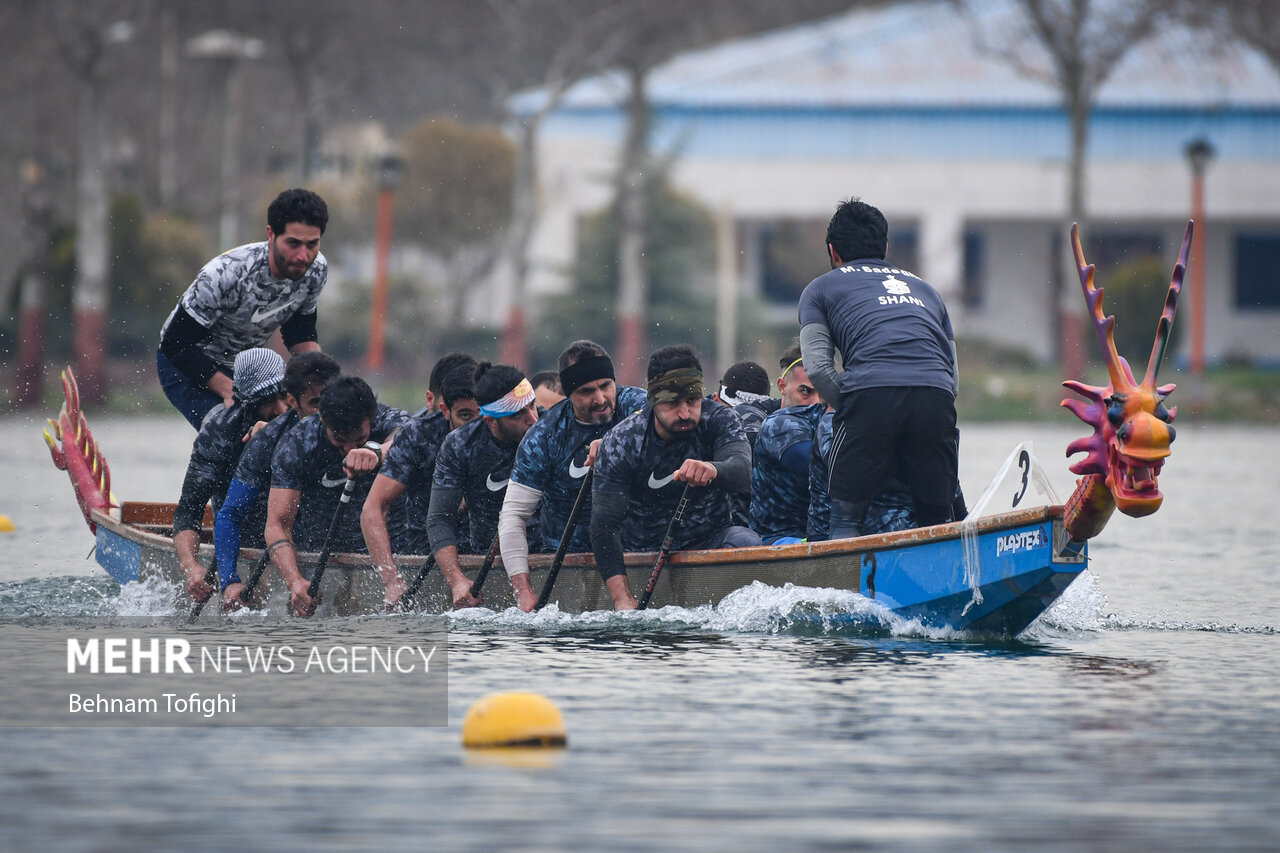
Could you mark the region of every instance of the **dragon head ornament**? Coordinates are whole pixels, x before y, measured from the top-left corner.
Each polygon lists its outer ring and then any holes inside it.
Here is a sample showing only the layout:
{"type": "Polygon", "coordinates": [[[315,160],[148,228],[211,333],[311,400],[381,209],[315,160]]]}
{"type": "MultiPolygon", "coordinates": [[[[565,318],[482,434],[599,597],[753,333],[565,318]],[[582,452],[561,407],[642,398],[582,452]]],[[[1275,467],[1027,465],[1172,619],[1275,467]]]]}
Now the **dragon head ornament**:
{"type": "Polygon", "coordinates": [[[1126,360],[1117,353],[1114,338],[1115,316],[1103,316],[1104,290],[1094,286],[1095,267],[1085,261],[1076,225],[1072,227],[1071,238],[1081,284],[1108,371],[1110,383],[1100,388],[1069,379],[1062,384],[1084,398],[1063,400],[1062,405],[1095,430],[1092,435],[1069,443],[1067,456],[1085,451],[1085,457],[1069,467],[1072,472],[1083,476],[1067,509],[1068,530],[1079,540],[1096,534],[1115,508],[1134,518],[1154,513],[1163,501],[1157,480],[1176,434],[1172,423],[1177,408],[1166,408],[1165,400],[1174,389],[1174,384],[1157,385],[1157,374],[1166,350],[1187,263],[1194,226],[1189,220],[1158,324],[1154,344],[1141,382],[1136,380],[1126,360]]]}

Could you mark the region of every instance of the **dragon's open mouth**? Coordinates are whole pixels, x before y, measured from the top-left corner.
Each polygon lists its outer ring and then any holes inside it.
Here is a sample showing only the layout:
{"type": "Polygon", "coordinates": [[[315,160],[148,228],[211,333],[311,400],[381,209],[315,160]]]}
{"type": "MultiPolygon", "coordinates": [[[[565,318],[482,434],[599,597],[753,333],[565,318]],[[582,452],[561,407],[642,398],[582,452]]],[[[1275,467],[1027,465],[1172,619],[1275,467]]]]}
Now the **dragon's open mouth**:
{"type": "Polygon", "coordinates": [[[1124,514],[1139,517],[1151,514],[1159,508],[1163,498],[1158,486],[1158,477],[1163,466],[1163,459],[1141,459],[1121,453],[1112,448],[1110,469],[1113,473],[1109,480],[1117,506],[1124,514]]]}

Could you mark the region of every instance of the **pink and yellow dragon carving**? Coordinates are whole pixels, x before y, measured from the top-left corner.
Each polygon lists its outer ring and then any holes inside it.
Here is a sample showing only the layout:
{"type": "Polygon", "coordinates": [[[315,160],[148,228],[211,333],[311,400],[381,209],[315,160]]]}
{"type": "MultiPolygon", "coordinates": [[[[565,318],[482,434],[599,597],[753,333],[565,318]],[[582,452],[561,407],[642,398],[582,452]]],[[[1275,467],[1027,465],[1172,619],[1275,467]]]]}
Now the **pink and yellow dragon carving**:
{"type": "Polygon", "coordinates": [[[79,504],[91,531],[96,534],[96,525],[91,514],[92,510],[109,511],[117,506],[110,487],[110,470],[89,429],[80,408],[80,398],[77,384],[70,368],[65,368],[61,375],[65,399],[57,420],[47,419],[49,428],[44,430],[44,437],[57,467],[68,472],[79,504]]]}
{"type": "Polygon", "coordinates": [[[1095,430],[1092,435],[1069,443],[1067,457],[1082,451],[1087,455],[1069,468],[1081,477],[1065,508],[1064,523],[1073,540],[1080,542],[1099,534],[1117,507],[1132,518],[1150,515],[1160,507],[1163,497],[1158,486],[1158,477],[1176,434],[1172,423],[1177,408],[1165,408],[1164,401],[1175,388],[1173,384],[1157,386],[1157,374],[1166,350],[1187,263],[1194,226],[1189,220],[1156,331],[1155,340],[1142,381],[1137,383],[1126,360],[1117,353],[1114,340],[1115,316],[1104,316],[1102,306],[1105,291],[1094,287],[1094,266],[1086,263],[1076,225],[1072,227],[1071,238],[1083,292],[1105,360],[1110,382],[1102,388],[1071,380],[1062,383],[1086,400],[1065,399],[1061,404],[1095,430]]]}

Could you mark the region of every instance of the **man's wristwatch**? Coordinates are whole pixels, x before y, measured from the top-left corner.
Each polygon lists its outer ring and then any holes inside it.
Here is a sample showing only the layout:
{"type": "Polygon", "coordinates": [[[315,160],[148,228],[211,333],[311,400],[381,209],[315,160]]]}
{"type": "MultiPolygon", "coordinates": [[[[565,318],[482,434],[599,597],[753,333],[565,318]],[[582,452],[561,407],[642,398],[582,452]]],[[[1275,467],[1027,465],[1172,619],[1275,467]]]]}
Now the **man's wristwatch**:
{"type": "Polygon", "coordinates": [[[380,465],[383,459],[383,452],[380,444],[375,441],[369,441],[364,446],[364,448],[372,451],[376,454],[378,461],[378,465],[380,465]]]}

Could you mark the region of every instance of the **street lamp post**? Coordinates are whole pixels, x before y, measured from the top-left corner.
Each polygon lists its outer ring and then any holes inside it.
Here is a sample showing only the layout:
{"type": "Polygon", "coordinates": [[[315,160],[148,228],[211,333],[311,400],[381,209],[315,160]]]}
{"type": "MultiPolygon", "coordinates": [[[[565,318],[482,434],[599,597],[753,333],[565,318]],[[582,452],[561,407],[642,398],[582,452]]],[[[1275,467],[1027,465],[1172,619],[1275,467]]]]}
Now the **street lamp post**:
{"type": "Polygon", "coordinates": [[[380,370],[384,364],[385,334],[390,251],[395,190],[401,177],[402,162],[395,153],[387,153],[378,160],[378,180],[379,186],[375,238],[375,268],[371,309],[369,346],[366,358],[366,366],[371,371],[380,370]]]}
{"type": "Polygon", "coordinates": [[[1204,177],[1208,164],[1215,154],[1215,149],[1207,138],[1199,137],[1186,144],[1185,151],[1192,173],[1191,217],[1195,222],[1192,251],[1192,320],[1190,366],[1197,381],[1202,378],[1205,364],[1206,291],[1204,242],[1205,234],[1204,193],[1204,177]]]}
{"type": "Polygon", "coordinates": [[[239,238],[238,198],[235,189],[239,179],[239,152],[243,107],[243,89],[240,66],[243,61],[259,59],[265,53],[265,43],[260,39],[247,37],[228,30],[214,29],[188,40],[186,47],[187,55],[196,58],[215,60],[221,64],[225,81],[222,149],[221,153],[219,239],[220,246],[224,249],[234,246],[239,238]]]}

